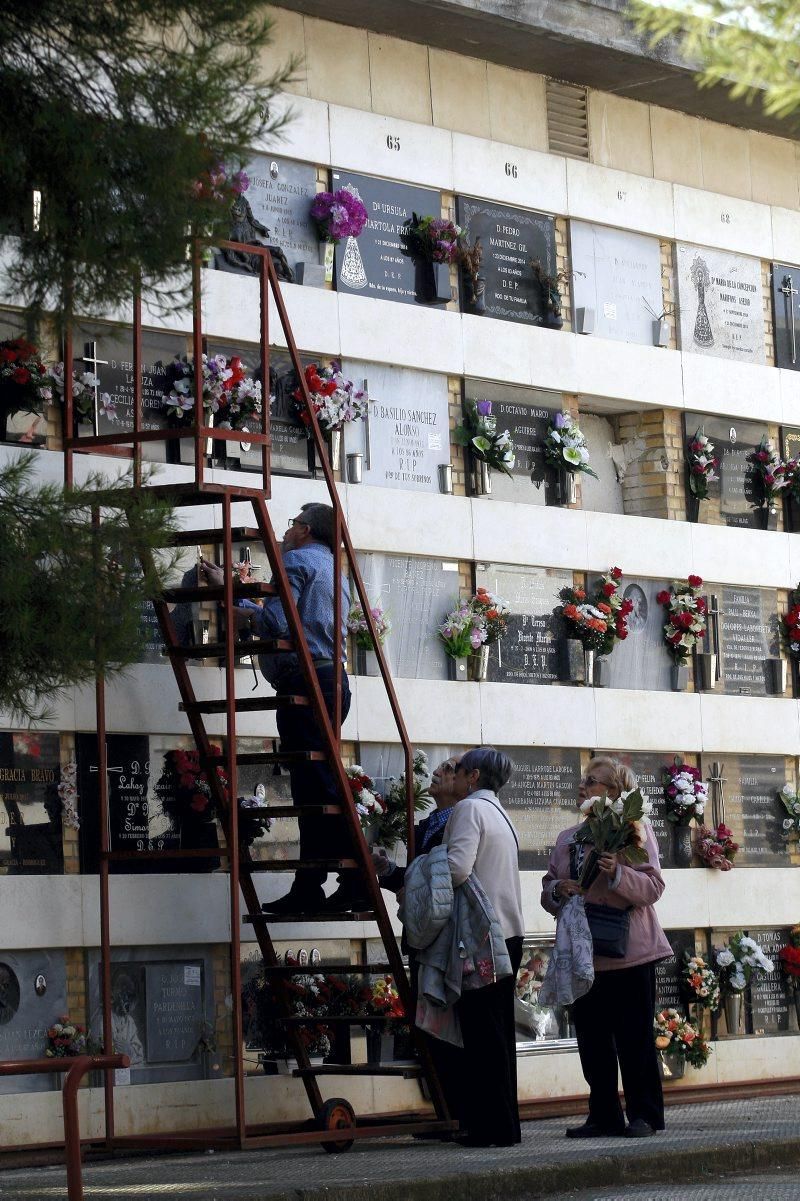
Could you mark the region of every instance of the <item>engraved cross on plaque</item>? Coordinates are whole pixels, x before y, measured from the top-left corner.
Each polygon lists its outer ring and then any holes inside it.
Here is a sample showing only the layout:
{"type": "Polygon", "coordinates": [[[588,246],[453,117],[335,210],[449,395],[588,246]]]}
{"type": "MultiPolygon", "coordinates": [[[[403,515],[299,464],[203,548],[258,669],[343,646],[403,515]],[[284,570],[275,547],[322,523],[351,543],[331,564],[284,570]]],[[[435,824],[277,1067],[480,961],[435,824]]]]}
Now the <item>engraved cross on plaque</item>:
{"type": "Polygon", "coordinates": [[[798,296],[798,290],[793,288],[793,277],[788,274],[783,277],[782,284],[779,290],[784,297],[787,321],[790,330],[791,346],[791,361],[793,365],[796,363],[796,338],[793,297],[798,296]]]}
{"type": "Polygon", "coordinates": [[[108,365],[108,360],[99,360],[97,342],[91,341],[84,344],[84,354],[82,360],[91,370],[97,382],[94,387],[93,416],[94,434],[97,435],[99,431],[99,405],[100,387],[97,369],[100,365],[108,365]]]}

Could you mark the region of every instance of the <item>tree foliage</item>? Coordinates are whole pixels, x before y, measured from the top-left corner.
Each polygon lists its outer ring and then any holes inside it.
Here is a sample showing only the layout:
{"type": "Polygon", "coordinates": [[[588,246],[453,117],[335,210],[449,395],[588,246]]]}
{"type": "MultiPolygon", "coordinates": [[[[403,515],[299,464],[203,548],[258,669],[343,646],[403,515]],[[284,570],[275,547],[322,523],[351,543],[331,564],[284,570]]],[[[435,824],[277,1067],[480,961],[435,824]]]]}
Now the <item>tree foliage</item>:
{"type": "Polygon", "coordinates": [[[109,313],[128,298],[135,276],[160,297],[165,308],[185,302],[186,238],[189,229],[212,237],[226,224],[228,205],[208,187],[199,196],[195,185],[222,163],[230,175],[242,166],[254,144],[277,132],[285,118],[274,113],[274,96],[294,71],[294,62],[263,80],[261,64],[271,25],[259,0],[5,0],[0,28],[0,187],[6,263],[10,274],[7,294],[22,298],[33,310],[49,310],[61,317],[109,313]],[[32,218],[32,194],[41,192],[42,206],[38,230],[32,218]]]}
{"type": "Polygon", "coordinates": [[[28,452],[0,466],[0,707],[20,719],[39,720],[46,716],[56,690],[94,680],[95,673],[114,677],[139,659],[146,635],[142,616],[146,598],[157,594],[170,563],[170,555],[143,571],[137,559],[137,550],[167,547],[175,527],[169,508],[145,490],[132,491],[129,477],[111,482],[98,474],[71,490],[34,479],[35,452],[28,452]],[[102,521],[93,524],[92,514],[99,509],[102,521]]]}
{"type": "Polygon", "coordinates": [[[766,114],[779,118],[789,118],[800,108],[800,8],[796,0],[675,0],[668,5],[647,0],[630,0],[630,15],[639,31],[649,35],[654,45],[670,37],[679,37],[685,54],[699,64],[698,81],[704,88],[720,84],[729,88],[732,98],[752,100],[760,96],[766,114]]]}

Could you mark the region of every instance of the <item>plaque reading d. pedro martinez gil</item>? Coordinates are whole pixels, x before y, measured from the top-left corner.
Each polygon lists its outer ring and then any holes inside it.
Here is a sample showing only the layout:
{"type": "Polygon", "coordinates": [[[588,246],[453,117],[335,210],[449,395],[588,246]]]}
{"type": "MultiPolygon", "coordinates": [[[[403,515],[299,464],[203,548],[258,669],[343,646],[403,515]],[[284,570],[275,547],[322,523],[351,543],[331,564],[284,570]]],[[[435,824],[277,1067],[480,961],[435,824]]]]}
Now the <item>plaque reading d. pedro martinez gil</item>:
{"type": "Polygon", "coordinates": [[[470,244],[480,237],[483,255],[480,271],[486,282],[485,314],[496,318],[530,324],[542,324],[544,313],[541,288],[530,266],[532,261],[539,261],[545,274],[552,275],[556,273],[555,218],[538,213],[499,205],[467,197],[457,197],[457,222],[464,228],[470,244]]]}

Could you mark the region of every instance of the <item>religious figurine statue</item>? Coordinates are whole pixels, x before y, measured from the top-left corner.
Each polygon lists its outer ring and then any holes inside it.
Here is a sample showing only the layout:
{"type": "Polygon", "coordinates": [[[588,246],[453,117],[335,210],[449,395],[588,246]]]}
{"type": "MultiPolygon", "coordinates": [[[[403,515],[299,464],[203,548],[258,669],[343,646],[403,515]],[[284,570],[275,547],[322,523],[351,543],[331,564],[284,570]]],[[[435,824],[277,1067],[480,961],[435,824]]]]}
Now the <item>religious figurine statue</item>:
{"type": "MultiPolygon", "coordinates": [[[[231,223],[230,240],[248,245],[261,246],[265,245],[264,239],[270,239],[270,230],[254,216],[249,202],[243,194],[238,194],[231,205],[231,223]]],[[[220,253],[225,262],[238,269],[257,274],[259,270],[259,256],[247,254],[241,251],[226,248],[220,253]]],[[[266,245],[271,253],[278,277],[287,282],[294,282],[294,274],[281,248],[266,241],[266,245]]]]}
{"type": "Polygon", "coordinates": [[[699,346],[707,348],[714,345],[714,337],[705,303],[705,291],[710,285],[710,274],[705,260],[696,255],[692,264],[690,275],[698,295],[698,307],[693,336],[695,343],[699,346]]]}

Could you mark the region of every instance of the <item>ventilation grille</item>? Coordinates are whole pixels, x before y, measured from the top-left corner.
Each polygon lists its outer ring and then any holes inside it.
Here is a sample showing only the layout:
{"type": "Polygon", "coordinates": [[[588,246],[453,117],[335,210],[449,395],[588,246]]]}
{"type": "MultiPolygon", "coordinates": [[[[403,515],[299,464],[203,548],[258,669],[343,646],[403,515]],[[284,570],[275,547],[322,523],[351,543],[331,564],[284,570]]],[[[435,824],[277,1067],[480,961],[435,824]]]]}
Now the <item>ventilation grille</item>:
{"type": "Polygon", "coordinates": [[[588,106],[586,88],[548,79],[546,83],[547,123],[549,148],[551,152],[589,161],[588,106]]]}

